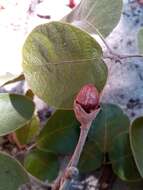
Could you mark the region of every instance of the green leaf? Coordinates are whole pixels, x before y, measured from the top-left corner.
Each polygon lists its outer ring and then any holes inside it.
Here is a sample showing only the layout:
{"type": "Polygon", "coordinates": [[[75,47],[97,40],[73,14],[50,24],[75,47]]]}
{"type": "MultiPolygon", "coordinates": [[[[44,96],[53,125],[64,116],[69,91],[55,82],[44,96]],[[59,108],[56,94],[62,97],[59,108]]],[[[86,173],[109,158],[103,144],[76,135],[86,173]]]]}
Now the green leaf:
{"type": "Polygon", "coordinates": [[[0,86],[1,87],[5,86],[6,85],[10,84],[21,81],[25,79],[24,74],[20,74],[20,75],[16,77],[12,77],[14,78],[8,80],[1,85],[0,86]]]}
{"type": "Polygon", "coordinates": [[[93,141],[88,142],[88,139],[84,146],[83,151],[80,158],[79,162],[78,167],[80,171],[80,173],[85,173],[93,171],[97,169],[102,165],[104,157],[103,153],[101,151],[97,145],[96,146],[94,142],[91,142],[93,141]]]}
{"type": "Polygon", "coordinates": [[[90,130],[88,136],[88,138],[84,147],[83,152],[81,156],[79,164],[79,168],[82,173],[90,172],[99,168],[102,164],[103,163],[105,154],[109,151],[111,147],[115,137],[119,134],[121,134],[129,129],[129,120],[128,118],[118,106],[111,104],[102,104],[101,106],[101,110],[94,121],[93,122],[90,130]]]}
{"type": "Polygon", "coordinates": [[[140,53],[143,53],[143,29],[141,29],[138,34],[138,41],[139,49],[140,53]]]}
{"type": "Polygon", "coordinates": [[[24,45],[23,50],[23,68],[26,79],[32,91],[49,105],[53,106],[59,109],[72,109],[74,97],[85,84],[91,83],[95,85],[99,91],[102,91],[107,79],[107,68],[102,59],[102,50],[98,43],[90,35],[83,31],[75,27],[68,24],[57,22],[52,22],[47,24],[41,25],[35,28],[28,37],[24,45]]]}
{"type": "Polygon", "coordinates": [[[124,133],[119,134],[114,140],[112,144],[111,150],[109,152],[109,158],[112,164],[112,166],[113,170],[120,179],[127,181],[137,181],[141,180],[141,178],[138,171],[133,158],[132,152],[130,146],[129,136],[128,132],[124,132],[124,133]]]}
{"type": "Polygon", "coordinates": [[[115,137],[119,134],[125,131],[128,131],[130,123],[128,118],[118,106],[111,104],[102,104],[101,106],[101,110],[94,121],[93,120],[92,126],[89,132],[89,138],[88,140],[93,142],[93,144],[97,145],[103,153],[107,153],[109,150],[115,137]]]}
{"type": "Polygon", "coordinates": [[[87,31],[92,34],[97,32],[96,29],[98,29],[103,36],[107,36],[114,28],[117,24],[120,18],[122,7],[122,0],[81,0],[80,4],[70,13],[65,17],[62,20],[73,24],[87,31]]]}
{"type": "Polygon", "coordinates": [[[135,119],[131,126],[130,133],[130,141],[133,154],[136,164],[136,165],[141,176],[143,177],[143,148],[142,150],[143,142],[143,117],[138,117],[140,118],[135,119]]]}
{"type": "Polygon", "coordinates": [[[24,184],[28,182],[29,182],[28,174],[26,172],[22,166],[13,158],[9,156],[4,153],[0,152],[0,190],[18,190],[19,187],[24,184]]]}
{"type": "Polygon", "coordinates": [[[53,152],[57,154],[61,154],[65,155],[73,152],[78,141],[79,135],[79,127],[80,125],[75,118],[74,113],[73,111],[67,110],[59,110],[54,113],[54,114],[48,121],[47,123],[41,132],[39,136],[37,141],[37,145],[40,150],[43,150],[49,152],[53,152]]]}
{"type": "Polygon", "coordinates": [[[49,180],[50,182],[54,180],[57,176],[59,171],[59,163],[56,155],[49,153],[44,152],[39,150],[34,150],[26,156],[24,163],[24,165],[28,172],[30,173],[34,176],[40,179],[41,180],[49,180]]]}
{"type": "Polygon", "coordinates": [[[33,114],[35,107],[34,103],[26,97],[21,95],[11,94],[5,93],[1,93],[0,96],[0,114],[0,136],[10,133],[23,126],[30,121],[33,116],[33,114]]]}
{"type": "MultiPolygon", "coordinates": [[[[69,154],[73,152],[78,141],[80,125],[75,118],[74,113],[73,111],[69,111],[59,110],[55,112],[55,113],[49,120],[44,128],[41,132],[39,137],[38,138],[37,145],[40,150],[42,150],[56,153],[62,155],[60,154],[65,155],[69,154]]],[[[85,143],[84,149],[79,162],[79,166],[80,172],[84,173],[90,171],[94,170],[100,167],[103,159],[103,155],[97,146],[92,144],[87,143],[86,145],[85,143]]]]}
{"type": "Polygon", "coordinates": [[[27,144],[33,141],[38,134],[40,125],[40,122],[38,118],[37,117],[33,117],[32,120],[23,127],[17,130],[16,131],[16,136],[18,140],[20,143],[21,144],[27,144]]]}

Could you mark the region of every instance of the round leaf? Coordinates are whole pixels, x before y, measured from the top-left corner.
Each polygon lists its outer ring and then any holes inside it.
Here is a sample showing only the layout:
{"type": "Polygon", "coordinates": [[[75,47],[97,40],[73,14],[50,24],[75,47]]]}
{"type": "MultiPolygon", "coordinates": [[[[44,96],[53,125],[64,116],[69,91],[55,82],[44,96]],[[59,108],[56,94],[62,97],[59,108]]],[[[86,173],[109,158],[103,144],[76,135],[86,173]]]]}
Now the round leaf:
{"type": "Polygon", "coordinates": [[[0,136],[10,133],[21,127],[23,127],[26,123],[30,121],[33,115],[33,114],[35,107],[33,102],[26,97],[25,96],[13,94],[1,93],[0,96],[0,132],[0,136]]]}
{"type": "Polygon", "coordinates": [[[89,132],[88,139],[89,143],[91,141],[94,143],[92,144],[98,145],[98,146],[103,153],[107,153],[109,150],[112,144],[114,138],[119,134],[125,131],[128,131],[129,125],[130,125],[128,117],[123,112],[118,106],[111,104],[102,104],[101,106],[101,110],[94,121],[93,120],[92,126],[89,132]]]}
{"type": "Polygon", "coordinates": [[[19,187],[28,182],[29,182],[28,176],[26,172],[22,166],[13,158],[1,152],[0,155],[0,190],[18,190],[19,187]]]}
{"type": "Polygon", "coordinates": [[[57,177],[59,170],[59,165],[58,160],[56,155],[37,150],[34,150],[26,156],[24,163],[24,165],[28,172],[32,174],[34,176],[40,179],[41,180],[47,180],[51,182],[52,181],[57,177]]]}
{"type": "Polygon", "coordinates": [[[141,180],[141,178],[138,171],[133,158],[132,152],[130,146],[129,136],[128,132],[126,132],[118,135],[114,140],[112,144],[111,150],[109,152],[109,158],[112,164],[112,167],[117,176],[121,179],[127,181],[136,181],[141,180]]]}
{"type": "Polygon", "coordinates": [[[64,21],[72,23],[77,26],[84,29],[89,32],[92,33],[97,33],[96,28],[100,31],[102,35],[107,36],[113,29],[117,24],[120,18],[122,7],[122,0],[82,0],[78,6],[70,13],[67,16],[63,18],[64,21]]]}
{"type": "Polygon", "coordinates": [[[57,154],[68,154],[73,152],[78,141],[79,135],[79,127],[80,125],[75,118],[73,111],[67,110],[59,110],[54,113],[54,114],[48,121],[46,125],[44,127],[39,136],[37,141],[37,145],[40,150],[43,150],[49,152],[53,152],[57,154]]]}
{"type": "Polygon", "coordinates": [[[130,138],[131,146],[133,154],[136,164],[136,165],[141,176],[143,177],[143,153],[142,149],[143,143],[143,117],[139,117],[141,118],[137,118],[132,124],[130,132],[130,138]]]}
{"type": "Polygon", "coordinates": [[[52,22],[47,24],[41,25],[35,28],[28,37],[24,45],[23,52],[23,67],[25,76],[27,81],[33,92],[48,104],[57,108],[64,109],[72,109],[73,105],[73,101],[75,96],[84,85],[88,83],[93,83],[97,88],[100,92],[102,90],[105,84],[107,77],[107,68],[102,59],[102,50],[98,43],[89,35],[85,32],[75,27],[68,24],[57,22],[52,22]]]}

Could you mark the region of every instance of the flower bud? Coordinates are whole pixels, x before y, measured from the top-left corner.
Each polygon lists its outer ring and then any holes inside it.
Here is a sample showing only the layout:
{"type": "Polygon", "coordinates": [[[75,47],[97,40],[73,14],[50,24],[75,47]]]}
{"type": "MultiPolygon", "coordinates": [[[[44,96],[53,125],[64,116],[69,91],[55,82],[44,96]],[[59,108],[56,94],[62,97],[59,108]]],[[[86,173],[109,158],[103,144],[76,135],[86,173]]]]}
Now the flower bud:
{"type": "Polygon", "coordinates": [[[89,112],[90,114],[91,110],[94,110],[98,108],[99,106],[99,97],[100,97],[99,93],[96,88],[93,84],[88,84],[84,86],[77,95],[75,101],[76,99],[76,103],[80,104],[80,105],[88,114],[89,112]]]}

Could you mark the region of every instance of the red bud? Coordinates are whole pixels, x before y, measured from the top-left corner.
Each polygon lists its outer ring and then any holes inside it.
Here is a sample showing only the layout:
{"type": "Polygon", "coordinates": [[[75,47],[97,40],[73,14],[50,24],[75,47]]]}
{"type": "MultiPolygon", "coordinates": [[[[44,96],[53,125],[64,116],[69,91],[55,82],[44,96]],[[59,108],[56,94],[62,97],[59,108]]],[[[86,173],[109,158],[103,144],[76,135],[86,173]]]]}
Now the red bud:
{"type": "Polygon", "coordinates": [[[90,113],[92,109],[93,110],[94,110],[98,108],[99,104],[99,93],[94,85],[90,84],[88,84],[84,86],[77,95],[76,98],[76,103],[80,104],[81,107],[88,113],[90,113]]]}
{"type": "Polygon", "coordinates": [[[67,6],[72,9],[76,6],[76,4],[74,0],[69,0],[69,4],[67,6]]]}

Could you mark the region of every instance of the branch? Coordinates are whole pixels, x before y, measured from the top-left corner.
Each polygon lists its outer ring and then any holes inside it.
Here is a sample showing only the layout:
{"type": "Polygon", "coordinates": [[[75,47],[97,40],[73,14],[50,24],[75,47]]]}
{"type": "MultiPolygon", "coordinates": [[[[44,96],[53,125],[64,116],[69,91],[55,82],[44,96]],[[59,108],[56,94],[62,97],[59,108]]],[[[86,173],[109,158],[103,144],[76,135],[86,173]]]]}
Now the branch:
{"type": "Polygon", "coordinates": [[[108,59],[121,62],[121,60],[131,58],[143,58],[143,55],[139,54],[137,54],[129,55],[131,54],[127,55],[122,55],[114,53],[115,54],[107,55],[103,55],[103,59],[108,59]]]}
{"type": "Polygon", "coordinates": [[[90,128],[93,120],[94,120],[99,112],[100,109],[96,109],[91,111],[91,113],[86,113],[82,107],[75,101],[74,102],[74,110],[76,117],[81,124],[80,129],[80,135],[79,140],[73,155],[67,167],[61,180],[60,190],[68,190],[71,184],[72,179],[73,179],[78,176],[78,171],[77,167],[85,142],[90,128]]]}
{"type": "Polygon", "coordinates": [[[94,29],[104,44],[107,49],[109,53],[109,55],[105,56],[107,55],[103,55],[103,59],[108,59],[113,60],[119,62],[121,62],[122,59],[135,58],[135,57],[138,58],[143,58],[143,55],[141,54],[126,55],[122,55],[115,53],[112,49],[108,44],[105,39],[96,27],[89,22],[88,21],[84,21],[93,28],[94,28],[94,29]]]}

